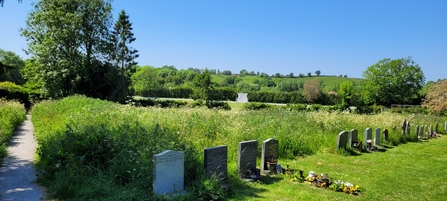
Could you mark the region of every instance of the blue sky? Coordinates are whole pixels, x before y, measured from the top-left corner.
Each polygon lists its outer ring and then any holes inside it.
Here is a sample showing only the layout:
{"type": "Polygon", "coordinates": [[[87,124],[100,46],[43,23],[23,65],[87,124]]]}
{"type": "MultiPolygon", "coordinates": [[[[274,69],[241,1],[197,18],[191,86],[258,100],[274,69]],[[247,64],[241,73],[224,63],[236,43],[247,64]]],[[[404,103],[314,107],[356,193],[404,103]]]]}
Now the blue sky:
{"type": "MultiPolygon", "coordinates": [[[[422,69],[427,81],[447,78],[447,0],[441,0],[311,0],[283,0],[279,1],[249,0],[137,0],[115,0],[113,4],[115,19],[122,9],[126,10],[134,27],[134,32],[137,40],[131,45],[140,52],[139,65],[149,65],[159,67],[163,65],[173,65],[182,70],[189,67],[228,70],[237,73],[243,69],[264,72],[270,74],[279,73],[287,75],[292,72],[296,75],[320,70],[323,75],[346,75],[350,77],[362,77],[362,73],[371,65],[384,58],[395,59],[410,56],[422,69]]],[[[6,0],[4,7],[0,9],[0,48],[15,52],[24,58],[29,58],[22,50],[26,45],[26,40],[19,33],[19,28],[24,27],[27,14],[32,8],[29,0],[23,0],[23,4],[18,4],[16,0],[6,0]]]]}

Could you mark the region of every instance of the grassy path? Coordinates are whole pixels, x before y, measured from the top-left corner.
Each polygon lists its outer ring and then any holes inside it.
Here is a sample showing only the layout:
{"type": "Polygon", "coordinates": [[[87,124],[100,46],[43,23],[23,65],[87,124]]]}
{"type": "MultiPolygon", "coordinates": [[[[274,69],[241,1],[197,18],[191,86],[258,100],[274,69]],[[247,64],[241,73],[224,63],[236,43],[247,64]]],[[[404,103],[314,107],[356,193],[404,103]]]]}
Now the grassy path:
{"type": "Polygon", "coordinates": [[[34,201],[43,200],[43,191],[35,184],[36,176],[33,161],[34,154],[36,150],[37,145],[34,139],[33,132],[33,126],[30,120],[31,116],[27,115],[27,119],[19,126],[11,140],[7,150],[8,152],[8,156],[0,168],[0,200],[21,200],[34,201]]]}

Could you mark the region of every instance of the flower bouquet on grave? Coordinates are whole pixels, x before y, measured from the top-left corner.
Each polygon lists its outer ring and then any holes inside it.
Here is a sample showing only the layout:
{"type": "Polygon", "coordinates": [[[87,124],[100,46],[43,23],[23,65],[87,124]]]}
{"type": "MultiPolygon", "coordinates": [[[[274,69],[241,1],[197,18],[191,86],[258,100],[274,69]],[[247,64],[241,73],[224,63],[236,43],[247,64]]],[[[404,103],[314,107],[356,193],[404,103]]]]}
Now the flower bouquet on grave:
{"type": "Polygon", "coordinates": [[[267,165],[268,171],[269,169],[272,174],[276,168],[277,163],[277,159],[271,155],[270,154],[267,158],[267,165]]]}
{"type": "Polygon", "coordinates": [[[298,170],[300,171],[296,172],[292,169],[289,168],[289,165],[286,165],[287,168],[284,171],[286,178],[288,178],[293,182],[303,182],[305,178],[304,179],[303,172],[305,171],[301,170],[298,170]]]}
{"type": "Polygon", "coordinates": [[[359,186],[348,182],[343,182],[339,180],[335,181],[328,187],[337,192],[343,192],[354,195],[359,195],[361,191],[359,186]]]}
{"type": "Polygon", "coordinates": [[[240,175],[242,177],[240,178],[249,179],[255,179],[260,177],[260,169],[256,168],[251,168],[245,171],[240,175]]]}

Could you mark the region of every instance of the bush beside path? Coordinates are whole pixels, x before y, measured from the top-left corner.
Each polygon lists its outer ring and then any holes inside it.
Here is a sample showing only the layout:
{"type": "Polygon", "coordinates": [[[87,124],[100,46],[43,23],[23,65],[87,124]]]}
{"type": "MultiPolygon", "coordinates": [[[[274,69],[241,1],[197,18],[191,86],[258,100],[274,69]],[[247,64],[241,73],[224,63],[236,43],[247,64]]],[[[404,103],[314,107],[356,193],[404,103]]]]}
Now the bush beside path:
{"type": "Polygon", "coordinates": [[[0,168],[0,200],[25,200],[29,201],[40,200],[44,200],[44,196],[43,189],[36,184],[36,171],[33,163],[34,159],[34,153],[36,152],[37,144],[33,135],[33,126],[31,122],[31,116],[27,114],[27,119],[18,127],[14,135],[11,139],[10,143],[7,149],[8,155],[4,160],[0,168]]]}

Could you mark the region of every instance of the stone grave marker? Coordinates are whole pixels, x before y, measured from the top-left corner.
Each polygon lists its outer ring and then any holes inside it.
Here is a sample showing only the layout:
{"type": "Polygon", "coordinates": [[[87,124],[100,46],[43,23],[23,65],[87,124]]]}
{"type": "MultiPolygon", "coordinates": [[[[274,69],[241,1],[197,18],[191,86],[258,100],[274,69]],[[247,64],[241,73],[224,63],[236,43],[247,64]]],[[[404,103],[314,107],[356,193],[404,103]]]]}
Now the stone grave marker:
{"type": "Polygon", "coordinates": [[[341,148],[346,148],[346,146],[348,142],[348,135],[349,135],[347,131],[343,131],[338,134],[337,145],[337,150],[339,150],[341,148]]]}
{"type": "Polygon", "coordinates": [[[372,140],[372,129],[368,127],[368,128],[365,129],[364,134],[364,145],[367,146],[368,142],[367,144],[367,140],[372,140]]]}
{"type": "Polygon", "coordinates": [[[429,135],[433,134],[433,125],[430,125],[429,131],[429,135]]]}
{"type": "Polygon", "coordinates": [[[408,135],[412,134],[411,133],[411,131],[410,128],[411,130],[410,122],[409,120],[407,123],[406,131],[404,132],[408,135]]]}
{"type": "Polygon", "coordinates": [[[444,133],[446,133],[447,135],[447,122],[445,122],[444,125],[444,133]]]}
{"type": "Polygon", "coordinates": [[[374,144],[376,145],[380,145],[380,144],[381,129],[380,128],[376,128],[375,130],[374,139],[374,144]]]}
{"type": "Polygon", "coordinates": [[[351,129],[353,130],[350,130],[349,134],[348,143],[351,148],[353,145],[353,143],[357,143],[359,142],[358,139],[358,131],[355,129],[351,129]]]}
{"type": "Polygon", "coordinates": [[[261,162],[261,173],[263,174],[274,173],[276,170],[276,166],[278,159],[278,140],[270,138],[270,139],[265,140],[262,145],[261,162]]]}
{"type": "Polygon", "coordinates": [[[257,147],[258,143],[257,140],[250,140],[252,141],[247,141],[239,142],[238,145],[237,159],[239,160],[237,162],[238,166],[238,172],[241,178],[245,178],[244,175],[248,170],[249,176],[248,174],[249,177],[251,173],[255,173],[252,175],[256,176],[260,176],[259,175],[256,168],[257,152],[257,147]]]}
{"type": "Polygon", "coordinates": [[[405,132],[407,127],[407,123],[406,119],[404,119],[401,125],[402,130],[402,134],[405,135],[405,132]]]}
{"type": "Polygon", "coordinates": [[[153,156],[154,165],[153,186],[154,193],[159,195],[164,194],[168,194],[182,192],[184,189],[184,152],[178,151],[167,150],[153,156]]]}
{"type": "Polygon", "coordinates": [[[384,129],[383,133],[383,137],[385,141],[388,141],[389,138],[388,129],[384,129]]]}
{"type": "Polygon", "coordinates": [[[438,133],[438,123],[439,125],[438,120],[435,125],[435,132],[438,133]]]}
{"type": "Polygon", "coordinates": [[[423,138],[424,136],[424,126],[421,126],[419,130],[419,138],[423,138]]]}
{"type": "Polygon", "coordinates": [[[419,138],[419,127],[417,124],[415,127],[415,132],[416,138],[419,138]]]}
{"type": "Polygon", "coordinates": [[[204,166],[206,173],[207,177],[211,177],[212,175],[216,175],[218,179],[222,181],[226,181],[227,179],[227,160],[228,154],[227,150],[228,150],[226,145],[222,146],[217,146],[209,148],[204,149],[204,166]]]}

